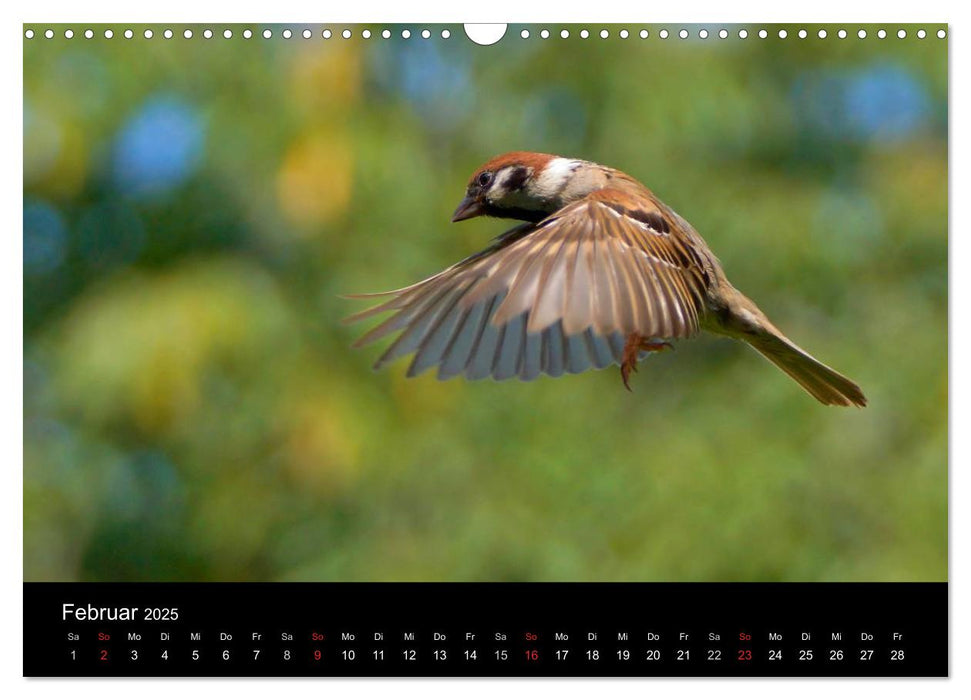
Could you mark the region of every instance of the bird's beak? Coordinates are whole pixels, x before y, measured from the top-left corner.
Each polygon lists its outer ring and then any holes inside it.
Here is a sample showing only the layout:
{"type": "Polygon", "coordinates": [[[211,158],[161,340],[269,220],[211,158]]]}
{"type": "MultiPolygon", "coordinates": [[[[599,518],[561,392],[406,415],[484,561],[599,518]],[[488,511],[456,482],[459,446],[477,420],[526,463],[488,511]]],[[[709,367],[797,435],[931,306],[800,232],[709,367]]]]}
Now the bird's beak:
{"type": "Polygon", "coordinates": [[[485,208],[481,201],[471,196],[466,196],[460,203],[453,214],[451,222],[458,222],[479,216],[485,213],[485,208]]]}

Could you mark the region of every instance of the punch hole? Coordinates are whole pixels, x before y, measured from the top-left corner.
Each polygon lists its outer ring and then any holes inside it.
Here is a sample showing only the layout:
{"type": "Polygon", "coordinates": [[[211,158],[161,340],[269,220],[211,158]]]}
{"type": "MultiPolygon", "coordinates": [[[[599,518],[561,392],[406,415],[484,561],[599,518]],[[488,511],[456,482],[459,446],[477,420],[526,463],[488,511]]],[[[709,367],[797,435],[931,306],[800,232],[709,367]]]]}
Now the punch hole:
{"type": "Polygon", "coordinates": [[[366,29],[362,31],[362,38],[367,39],[369,39],[372,35],[370,30],[366,29]]]}
{"type": "Polygon", "coordinates": [[[679,32],[679,37],[683,40],[688,38],[688,31],[685,29],[681,29],[679,32]]]}
{"type": "MultiPolygon", "coordinates": [[[[403,29],[401,33],[401,37],[404,39],[409,39],[411,36],[411,31],[407,29],[403,29]]],[[[349,30],[345,30],[346,33],[349,30]]]]}
{"type": "Polygon", "coordinates": [[[647,39],[649,35],[649,34],[648,30],[644,29],[642,29],[639,33],[640,38],[643,39],[647,39]]]}
{"type": "Polygon", "coordinates": [[[282,33],[283,38],[288,40],[288,39],[292,38],[292,31],[289,29],[285,29],[282,33]]]}
{"type": "Polygon", "coordinates": [[[166,39],[171,39],[174,35],[174,34],[171,29],[165,29],[163,33],[163,37],[166,39]]]}
{"type": "Polygon", "coordinates": [[[947,34],[947,33],[944,29],[940,29],[937,33],[937,38],[942,39],[946,38],[947,34]]]}
{"type": "Polygon", "coordinates": [[[705,29],[701,29],[698,34],[699,38],[703,40],[708,38],[709,34],[709,32],[705,29]]]}
{"type": "Polygon", "coordinates": [[[252,31],[249,29],[247,29],[242,32],[242,35],[244,39],[248,39],[252,38],[252,31]]]}
{"type": "Polygon", "coordinates": [[[904,29],[900,29],[897,33],[897,38],[902,39],[906,38],[907,34],[905,30],[904,29]]]}
{"type": "Polygon", "coordinates": [[[847,37],[847,33],[845,29],[840,29],[837,33],[838,38],[840,39],[844,39],[847,37]]]}
{"type": "Polygon", "coordinates": [[[787,31],[784,29],[780,29],[778,33],[778,37],[781,39],[786,39],[788,35],[787,31]]]}
{"type": "Polygon", "coordinates": [[[308,29],[304,29],[302,33],[302,37],[305,39],[310,39],[312,36],[312,31],[308,29]]]}
{"type": "Polygon", "coordinates": [[[764,29],[760,30],[759,29],[758,35],[760,39],[766,39],[768,35],[768,32],[764,29]]]}
{"type": "Polygon", "coordinates": [[[422,39],[429,39],[431,35],[430,31],[426,29],[421,32],[422,39]]]}
{"type": "Polygon", "coordinates": [[[186,39],[191,39],[193,35],[192,30],[190,29],[185,29],[183,33],[183,37],[186,39]]]}
{"type": "Polygon", "coordinates": [[[867,33],[864,29],[860,29],[858,32],[858,38],[863,39],[867,38],[867,33]]]}
{"type": "Polygon", "coordinates": [[[272,31],[268,29],[265,29],[262,33],[263,38],[266,39],[270,39],[272,36],[272,31]]]}
{"type": "Polygon", "coordinates": [[[145,39],[149,39],[153,38],[154,35],[152,30],[150,29],[145,29],[143,35],[145,39]]]}
{"type": "Polygon", "coordinates": [[[207,40],[211,39],[214,35],[212,30],[210,29],[205,29],[203,32],[203,37],[207,40]]]}
{"type": "Polygon", "coordinates": [[[808,35],[808,32],[804,29],[800,29],[797,35],[801,39],[806,39],[808,35]]]}
{"type": "Polygon", "coordinates": [[[545,29],[540,32],[540,37],[545,40],[549,38],[550,34],[551,33],[547,30],[545,29]]]}
{"type": "Polygon", "coordinates": [[[586,29],[582,29],[579,34],[582,40],[583,39],[587,39],[589,36],[589,31],[586,29]]]}
{"type": "Polygon", "coordinates": [[[443,29],[441,33],[442,40],[443,39],[449,39],[451,35],[450,31],[447,29],[443,29]]]}
{"type": "Polygon", "coordinates": [[[521,38],[524,39],[528,39],[530,35],[529,31],[525,29],[523,29],[520,34],[521,38]]]}
{"type": "Polygon", "coordinates": [[[620,30],[619,35],[621,39],[626,39],[629,37],[629,33],[627,29],[624,29],[620,30]]]}
{"type": "Polygon", "coordinates": [[[569,31],[565,29],[562,29],[560,33],[560,37],[563,39],[568,39],[570,35],[569,31]]]}
{"type": "Polygon", "coordinates": [[[818,38],[823,39],[825,39],[828,35],[825,29],[820,29],[817,34],[818,38]]]}
{"type": "Polygon", "coordinates": [[[609,36],[609,31],[605,29],[604,29],[600,31],[599,35],[601,39],[607,39],[609,36]]]}
{"type": "MultiPolygon", "coordinates": [[[[382,38],[386,39],[390,39],[391,37],[391,31],[387,29],[386,29],[382,31],[382,38]]],[[[328,38],[330,37],[325,37],[328,38]]]]}
{"type": "Polygon", "coordinates": [[[744,29],[740,29],[738,33],[739,38],[744,39],[748,38],[748,31],[744,29]]]}
{"type": "Polygon", "coordinates": [[[887,35],[887,33],[884,29],[880,29],[877,33],[877,37],[880,39],[885,39],[887,35]]]}
{"type": "Polygon", "coordinates": [[[28,39],[33,39],[35,35],[33,30],[28,28],[25,32],[25,37],[28,39]]]}
{"type": "Polygon", "coordinates": [[[468,38],[478,45],[485,46],[491,45],[496,43],[502,39],[506,32],[507,28],[507,24],[464,24],[464,30],[468,38]]]}
{"type": "Polygon", "coordinates": [[[113,30],[107,28],[104,32],[104,37],[107,39],[112,39],[114,35],[113,30]]]}
{"type": "Polygon", "coordinates": [[[74,34],[73,30],[69,29],[67,29],[64,33],[65,38],[69,39],[73,38],[74,34]]]}
{"type": "Polygon", "coordinates": [[[134,35],[134,33],[131,29],[127,29],[124,33],[124,37],[127,39],[132,39],[134,35]]]}
{"type": "Polygon", "coordinates": [[[728,38],[728,34],[729,34],[727,30],[723,28],[723,29],[719,30],[718,34],[719,38],[723,40],[728,38]]]}
{"type": "MultiPolygon", "coordinates": [[[[347,29],[346,29],[342,31],[342,38],[346,40],[351,38],[352,34],[351,30],[347,29]]],[[[404,31],[403,34],[404,36],[404,31]]]]}
{"type": "Polygon", "coordinates": [[[669,34],[668,30],[664,29],[663,29],[659,31],[659,37],[662,39],[667,39],[669,34]]]}
{"type": "Polygon", "coordinates": [[[926,31],[923,29],[921,29],[917,31],[917,38],[920,39],[924,39],[926,36],[926,31]]]}
{"type": "Polygon", "coordinates": [[[231,39],[233,35],[232,31],[228,29],[224,30],[223,35],[225,39],[231,39]]]}

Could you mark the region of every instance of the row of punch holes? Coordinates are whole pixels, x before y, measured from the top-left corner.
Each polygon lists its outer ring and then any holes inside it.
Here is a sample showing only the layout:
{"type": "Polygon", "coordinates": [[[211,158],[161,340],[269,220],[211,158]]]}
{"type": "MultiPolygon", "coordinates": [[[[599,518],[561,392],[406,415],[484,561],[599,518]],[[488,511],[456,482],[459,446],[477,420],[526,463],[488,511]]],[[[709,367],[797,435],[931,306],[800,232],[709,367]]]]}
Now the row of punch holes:
{"type": "MultiPolygon", "coordinates": [[[[739,29],[736,33],[723,28],[718,30],[699,29],[695,33],[696,37],[703,40],[716,36],[724,41],[734,33],[742,40],[751,36],[747,29],[739,29]]],[[[320,38],[327,39],[338,37],[350,40],[355,34],[353,30],[347,28],[337,32],[325,28],[320,33],[320,38]]],[[[284,29],[278,32],[283,39],[290,39],[298,35],[305,39],[311,39],[316,35],[309,28],[295,33],[292,29],[284,29]]],[[[691,38],[691,32],[685,28],[673,33],[666,29],[659,29],[656,36],[663,40],[675,35],[682,40],[691,38]]],[[[428,28],[413,33],[408,29],[402,29],[398,33],[403,40],[418,36],[424,39],[431,39],[432,33],[428,28]]],[[[244,39],[252,38],[258,34],[250,29],[244,29],[238,33],[244,39]]],[[[211,39],[217,35],[212,29],[203,29],[200,35],[205,39],[211,39]]],[[[276,35],[272,29],[265,29],[258,33],[265,39],[271,39],[276,35]]],[[[787,29],[780,29],[773,33],[781,40],[791,36],[787,29]]],[[[171,28],[161,31],[161,38],[170,39],[177,35],[171,28]]],[[[620,29],[616,35],[622,39],[629,39],[633,34],[627,29],[620,29]]],[[[851,34],[845,29],[838,29],[833,34],[840,39],[845,39],[851,34]]],[[[635,32],[640,39],[647,39],[652,35],[646,28],[635,32]]],[[[799,39],[807,39],[811,34],[805,28],[794,33],[799,39]]],[[[769,30],[761,29],[753,34],[762,40],[770,36],[769,30]]],[[[47,39],[54,39],[57,33],[52,29],[43,30],[42,36],[47,39]]],[[[820,39],[826,39],[830,34],[826,29],[820,29],[813,33],[820,39]]],[[[85,39],[92,39],[97,34],[91,28],[80,33],[85,39]]],[[[542,39],[547,39],[554,35],[547,28],[536,33],[542,39]]],[[[569,29],[563,29],[558,32],[560,39],[568,39],[573,35],[569,29]]],[[[231,39],[236,35],[232,29],[224,29],[221,34],[224,39],[231,39]]],[[[389,29],[384,29],[378,34],[384,39],[390,39],[395,34],[389,29]]],[[[127,39],[133,39],[137,33],[131,29],[125,29],[121,35],[127,39]]],[[[375,35],[370,29],[364,29],[359,32],[361,38],[368,39],[375,35]]],[[[581,29],[575,33],[583,40],[593,35],[586,29],[581,29]]],[[[884,39],[891,35],[883,28],[874,32],[877,38],[884,39]]],[[[151,29],[146,29],[140,34],[146,39],[155,38],[155,32],[151,29]]],[[[602,39],[610,38],[611,30],[603,29],[595,34],[602,39]]],[[[907,30],[901,28],[894,33],[898,39],[905,39],[908,35],[907,30]]],[[[191,39],[196,35],[190,28],[181,32],[182,38],[191,39]]],[[[919,29],[914,34],[919,40],[928,37],[926,29],[919,29]]],[[[62,32],[65,39],[75,38],[75,30],[67,29],[62,32]]],[[[860,39],[868,38],[868,32],[864,29],[858,29],[855,35],[860,39]]],[[[107,40],[115,37],[113,29],[104,29],[103,35],[107,40]]],[[[32,29],[26,29],[25,38],[32,39],[39,35],[32,29]]],[[[528,29],[522,29],[519,36],[523,39],[529,39],[532,35],[528,29]]],[[[442,29],[440,35],[442,39],[449,39],[451,35],[450,29],[442,29]]],[[[943,28],[936,32],[938,39],[944,39],[948,34],[943,28]]]]}

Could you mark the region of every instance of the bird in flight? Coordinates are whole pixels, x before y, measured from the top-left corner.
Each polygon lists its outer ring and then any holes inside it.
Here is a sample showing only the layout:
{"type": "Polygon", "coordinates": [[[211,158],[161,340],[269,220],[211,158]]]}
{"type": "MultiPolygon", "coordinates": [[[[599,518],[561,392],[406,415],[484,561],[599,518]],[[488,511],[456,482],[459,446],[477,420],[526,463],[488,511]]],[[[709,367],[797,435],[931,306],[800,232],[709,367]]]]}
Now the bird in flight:
{"type": "Polygon", "coordinates": [[[393,314],[354,343],[361,346],[397,332],[397,338],[379,358],[374,368],[413,353],[408,377],[436,367],[439,379],[455,377],[534,380],[541,374],[555,376],[618,364],[624,385],[630,390],[630,374],[647,354],[673,348],[671,341],[690,338],[702,330],[746,342],[823,404],[865,407],[866,399],[858,385],[806,353],[774,326],[756,304],[730,284],[717,258],[694,228],[634,178],[616,169],[582,160],[530,152],[510,152],[489,160],[472,175],[452,222],[486,216],[524,221],[497,237],[489,247],[418,283],[396,290],[351,298],[383,298],[382,302],[347,319],[351,323],[386,312],[393,314]]]}

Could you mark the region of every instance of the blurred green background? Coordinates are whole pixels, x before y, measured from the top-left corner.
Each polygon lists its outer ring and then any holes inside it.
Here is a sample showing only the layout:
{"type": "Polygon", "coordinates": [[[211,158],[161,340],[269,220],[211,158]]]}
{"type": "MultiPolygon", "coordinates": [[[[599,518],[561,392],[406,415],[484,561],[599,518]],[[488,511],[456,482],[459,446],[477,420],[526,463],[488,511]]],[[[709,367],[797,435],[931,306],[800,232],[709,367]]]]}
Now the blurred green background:
{"type": "Polygon", "coordinates": [[[515,26],[493,47],[476,47],[458,26],[431,26],[432,38],[395,34],[321,38],[321,26],[271,26],[205,39],[200,25],[133,38],[69,24],[24,41],[24,566],[27,580],[806,580],[946,580],[947,572],[947,41],[886,25],[889,36],[828,35],[771,37],[727,38],[675,37],[633,34],[562,38],[515,26]],[[793,340],[860,383],[871,403],[864,411],[822,407],[752,351],[708,336],[646,361],[628,395],[615,369],[529,383],[405,380],[403,362],[378,374],[369,369],[381,348],[349,349],[366,327],[342,326],[339,319],[367,305],[337,295],[403,287],[480,248],[508,224],[492,220],[448,224],[470,173],[489,156],[513,149],[545,151],[608,163],[641,179],[704,235],[732,278],[793,340]]]}

